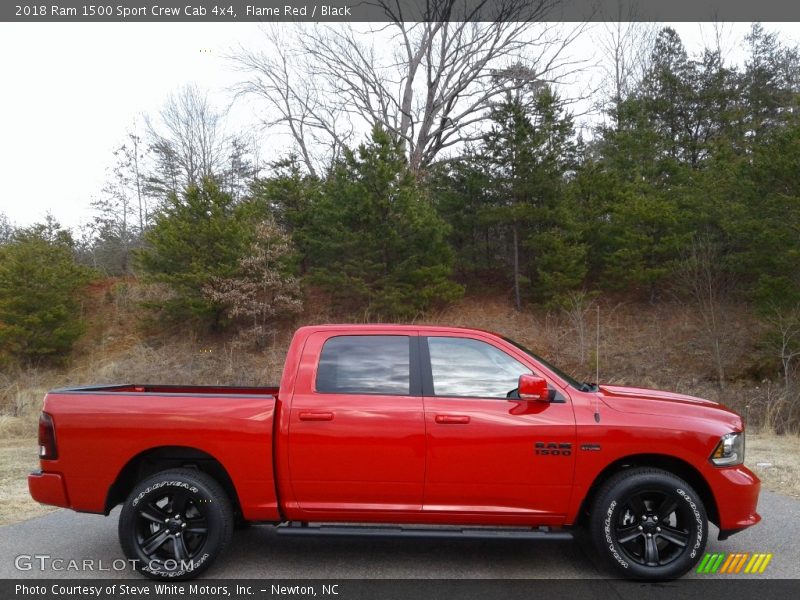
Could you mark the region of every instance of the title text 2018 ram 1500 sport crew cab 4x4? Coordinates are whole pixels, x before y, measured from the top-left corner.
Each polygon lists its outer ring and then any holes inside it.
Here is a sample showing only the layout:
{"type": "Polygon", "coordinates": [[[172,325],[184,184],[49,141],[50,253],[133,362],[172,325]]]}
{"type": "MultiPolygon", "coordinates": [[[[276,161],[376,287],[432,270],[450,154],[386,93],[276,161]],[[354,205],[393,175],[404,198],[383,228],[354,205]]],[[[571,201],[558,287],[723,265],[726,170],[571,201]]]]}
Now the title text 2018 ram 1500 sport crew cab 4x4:
{"type": "Polygon", "coordinates": [[[744,466],[744,431],[741,416],[716,403],[675,393],[580,383],[510,340],[488,332],[450,327],[378,325],[326,325],[299,328],[290,344],[279,388],[255,388],[125,385],[58,390],[46,395],[39,430],[41,471],[29,475],[30,493],[38,502],[106,515],[120,503],[119,534],[122,549],[139,571],[153,578],[190,578],[205,570],[228,544],[236,520],[277,524],[281,533],[389,532],[440,535],[543,537],[568,534],[570,528],[587,526],[599,553],[623,576],[652,579],[676,578],[691,569],[705,552],[709,520],[718,526],[721,539],[757,523],[758,478],[744,466]]]}

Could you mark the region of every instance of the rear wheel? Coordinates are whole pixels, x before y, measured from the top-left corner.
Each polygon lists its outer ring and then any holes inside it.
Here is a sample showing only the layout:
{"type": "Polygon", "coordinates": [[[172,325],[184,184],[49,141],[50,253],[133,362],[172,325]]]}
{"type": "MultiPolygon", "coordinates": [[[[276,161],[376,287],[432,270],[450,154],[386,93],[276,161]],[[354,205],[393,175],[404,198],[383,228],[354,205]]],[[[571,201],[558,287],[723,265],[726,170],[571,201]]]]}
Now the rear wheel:
{"type": "Polygon", "coordinates": [[[119,536],[122,549],[138,571],[151,578],[177,580],[195,577],[208,568],[229,542],[233,528],[233,514],[229,499],[219,484],[207,474],[191,469],[174,469],[159,473],[139,483],[124,503],[119,522],[119,536]]]}
{"type": "Polygon", "coordinates": [[[605,559],[619,574],[629,578],[660,580],[680,577],[695,565],[702,556],[707,540],[707,516],[702,502],[697,494],[685,481],[666,471],[647,468],[637,468],[624,471],[610,478],[599,491],[591,512],[591,534],[596,547],[605,559]]]}

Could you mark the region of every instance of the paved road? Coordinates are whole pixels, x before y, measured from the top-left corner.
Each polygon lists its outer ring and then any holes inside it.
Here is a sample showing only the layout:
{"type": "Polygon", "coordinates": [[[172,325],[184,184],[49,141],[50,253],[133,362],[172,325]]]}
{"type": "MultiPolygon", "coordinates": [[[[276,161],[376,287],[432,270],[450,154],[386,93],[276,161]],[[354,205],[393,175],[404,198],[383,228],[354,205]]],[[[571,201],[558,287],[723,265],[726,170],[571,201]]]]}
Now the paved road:
{"type": "MultiPolygon", "coordinates": [[[[467,540],[403,538],[318,538],[277,536],[272,526],[256,526],[235,533],[232,547],[205,576],[211,578],[479,578],[561,578],[588,579],[609,576],[595,560],[591,547],[584,541],[467,540]]],[[[54,558],[102,561],[105,567],[111,567],[113,560],[124,558],[116,539],[117,512],[107,518],[62,510],[37,518],[0,528],[0,578],[49,578],[132,577],[131,571],[60,571],[33,569],[23,572],[16,570],[15,556],[48,554],[54,558]]],[[[716,530],[712,531],[707,550],[725,552],[773,552],[775,557],[762,577],[800,579],[800,501],[771,492],[762,492],[759,511],[764,518],[761,524],[722,542],[716,541],[716,530]]],[[[709,577],[691,574],[687,577],[709,577]]]]}

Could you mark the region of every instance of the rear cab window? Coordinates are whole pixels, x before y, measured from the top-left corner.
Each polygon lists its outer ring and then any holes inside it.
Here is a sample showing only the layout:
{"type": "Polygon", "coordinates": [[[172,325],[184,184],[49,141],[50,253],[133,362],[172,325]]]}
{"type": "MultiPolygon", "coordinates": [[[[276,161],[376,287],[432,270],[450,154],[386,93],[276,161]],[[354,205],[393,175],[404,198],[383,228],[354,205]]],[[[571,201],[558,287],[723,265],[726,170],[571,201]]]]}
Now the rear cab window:
{"type": "Polygon", "coordinates": [[[398,395],[412,395],[412,352],[411,337],[402,335],[344,335],[328,338],[322,347],[316,376],[315,387],[316,393],[347,394],[398,395]]]}

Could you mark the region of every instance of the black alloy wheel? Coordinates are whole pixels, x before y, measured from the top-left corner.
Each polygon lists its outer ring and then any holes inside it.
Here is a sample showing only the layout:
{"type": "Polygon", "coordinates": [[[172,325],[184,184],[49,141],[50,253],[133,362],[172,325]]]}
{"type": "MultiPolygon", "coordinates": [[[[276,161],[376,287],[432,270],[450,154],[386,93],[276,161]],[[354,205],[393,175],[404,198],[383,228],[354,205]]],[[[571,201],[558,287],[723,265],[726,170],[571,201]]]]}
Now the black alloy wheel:
{"type": "Polygon", "coordinates": [[[233,527],[233,516],[229,499],[217,482],[205,473],[190,469],[174,469],[157,474],[136,486],[124,504],[119,523],[119,536],[123,550],[138,571],[151,578],[176,580],[194,577],[206,569],[221,552],[230,540],[233,527]]]}
{"type": "Polygon", "coordinates": [[[633,578],[659,580],[679,577],[695,565],[702,556],[707,537],[707,518],[703,504],[696,492],[684,481],[670,473],[658,469],[637,468],[623,471],[609,479],[598,492],[591,515],[591,532],[597,548],[609,563],[622,575],[633,578]]]}
{"type": "Polygon", "coordinates": [[[646,566],[664,566],[677,559],[688,545],[691,521],[693,515],[689,506],[679,506],[679,500],[673,495],[654,489],[635,493],[629,496],[615,523],[614,532],[617,541],[629,559],[646,566]]]}

